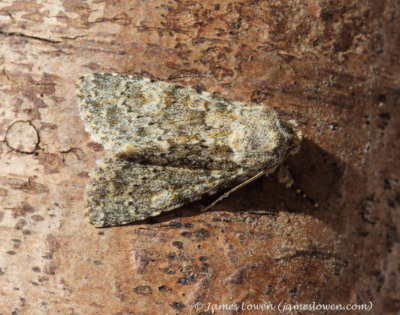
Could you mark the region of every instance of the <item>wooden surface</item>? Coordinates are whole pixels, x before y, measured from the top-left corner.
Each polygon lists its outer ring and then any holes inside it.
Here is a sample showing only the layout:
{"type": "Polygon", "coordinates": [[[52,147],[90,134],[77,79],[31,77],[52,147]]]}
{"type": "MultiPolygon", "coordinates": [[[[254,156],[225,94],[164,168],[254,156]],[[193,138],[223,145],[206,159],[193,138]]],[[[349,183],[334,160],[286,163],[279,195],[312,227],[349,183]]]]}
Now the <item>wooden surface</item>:
{"type": "MultiPolygon", "coordinates": [[[[226,304],[299,303],[373,303],[371,314],[395,314],[399,309],[399,167],[400,81],[399,51],[400,7],[397,1],[227,1],[26,1],[6,0],[0,2],[0,233],[0,314],[185,314],[205,312],[208,303],[226,304]],[[80,75],[93,72],[136,73],[188,86],[197,86],[235,100],[259,102],[276,108],[284,119],[295,119],[304,135],[301,151],[287,163],[296,185],[287,189],[273,176],[259,180],[240,190],[209,212],[199,213],[202,204],[193,204],[141,224],[99,230],[89,224],[83,211],[84,189],[96,161],[107,153],[85,133],[78,111],[74,85],[80,75]],[[194,310],[195,303],[203,303],[204,307],[194,310]]],[[[245,311],[241,314],[259,314],[254,311],[245,311]]]]}

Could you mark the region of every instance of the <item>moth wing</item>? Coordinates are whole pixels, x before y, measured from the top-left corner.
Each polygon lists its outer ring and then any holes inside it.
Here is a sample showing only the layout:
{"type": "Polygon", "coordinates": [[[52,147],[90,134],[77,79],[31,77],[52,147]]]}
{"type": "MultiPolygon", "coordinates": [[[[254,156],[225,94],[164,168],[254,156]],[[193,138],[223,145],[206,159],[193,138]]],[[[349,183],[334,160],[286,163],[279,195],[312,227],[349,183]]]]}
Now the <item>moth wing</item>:
{"type": "Polygon", "coordinates": [[[93,73],[82,78],[79,84],[80,110],[87,130],[97,142],[101,143],[108,149],[130,158],[132,162],[158,165],[179,166],[209,169],[225,169],[246,168],[251,170],[268,168],[281,163],[293,146],[294,133],[292,128],[280,122],[274,110],[263,105],[249,104],[228,100],[206,92],[200,92],[188,87],[183,87],[164,82],[141,77],[119,74],[93,73]]]}
{"type": "Polygon", "coordinates": [[[171,141],[178,143],[185,142],[189,132],[200,137],[205,127],[203,119],[207,109],[204,105],[212,95],[204,92],[202,96],[193,89],[179,86],[164,82],[143,77],[120,74],[100,73],[92,73],[81,78],[78,87],[78,95],[80,99],[80,111],[87,130],[95,139],[107,148],[119,151],[126,149],[127,144],[134,144],[136,152],[148,148],[153,148],[157,151],[168,149],[171,141]]]}
{"type": "Polygon", "coordinates": [[[87,210],[91,223],[96,226],[101,227],[120,225],[142,220],[179,207],[187,203],[198,200],[206,194],[234,184],[240,175],[240,171],[192,169],[166,166],[146,165],[129,162],[116,156],[101,161],[95,170],[87,187],[87,210]]]}

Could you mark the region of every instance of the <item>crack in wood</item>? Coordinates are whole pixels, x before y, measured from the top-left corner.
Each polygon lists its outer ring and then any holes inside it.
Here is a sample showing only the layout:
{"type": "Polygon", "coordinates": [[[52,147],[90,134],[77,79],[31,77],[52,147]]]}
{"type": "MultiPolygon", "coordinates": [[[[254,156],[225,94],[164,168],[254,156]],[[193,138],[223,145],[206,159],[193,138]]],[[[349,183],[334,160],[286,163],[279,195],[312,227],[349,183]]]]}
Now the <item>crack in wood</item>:
{"type": "Polygon", "coordinates": [[[11,36],[19,37],[27,39],[31,39],[45,42],[49,43],[56,44],[62,43],[62,41],[54,40],[46,38],[38,37],[40,36],[29,35],[17,32],[9,32],[2,30],[0,30],[0,35],[8,36],[13,37],[11,36]]]}

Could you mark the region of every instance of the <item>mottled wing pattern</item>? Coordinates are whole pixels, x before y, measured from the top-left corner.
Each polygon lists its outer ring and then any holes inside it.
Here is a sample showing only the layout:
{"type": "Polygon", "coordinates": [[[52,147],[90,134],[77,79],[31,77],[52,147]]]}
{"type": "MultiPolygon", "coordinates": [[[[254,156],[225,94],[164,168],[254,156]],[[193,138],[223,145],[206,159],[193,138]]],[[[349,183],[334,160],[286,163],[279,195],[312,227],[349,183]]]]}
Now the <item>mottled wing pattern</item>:
{"type": "Polygon", "coordinates": [[[298,142],[293,129],[280,121],[274,111],[265,106],[232,101],[204,92],[138,76],[93,73],[82,78],[79,84],[80,110],[87,130],[94,139],[113,151],[112,155],[104,160],[91,175],[91,180],[87,188],[87,206],[91,222],[97,226],[112,226],[142,220],[199,199],[206,193],[211,193],[249,179],[256,174],[269,173],[284,160],[287,155],[297,147],[298,142]]]}
{"type": "Polygon", "coordinates": [[[93,173],[87,188],[87,204],[90,222],[98,227],[119,225],[142,220],[179,207],[187,203],[198,200],[207,193],[217,188],[228,187],[233,184],[239,174],[235,172],[212,170],[180,168],[174,167],[136,164],[114,156],[101,162],[93,173]]]}
{"type": "Polygon", "coordinates": [[[273,165],[280,162],[286,153],[288,143],[292,137],[292,130],[282,124],[273,110],[264,105],[250,104],[227,100],[209,93],[137,76],[94,73],[81,78],[79,90],[81,99],[80,108],[87,129],[93,137],[107,148],[129,156],[137,162],[159,165],[180,166],[210,169],[223,169],[241,167],[249,169],[273,165]]]}

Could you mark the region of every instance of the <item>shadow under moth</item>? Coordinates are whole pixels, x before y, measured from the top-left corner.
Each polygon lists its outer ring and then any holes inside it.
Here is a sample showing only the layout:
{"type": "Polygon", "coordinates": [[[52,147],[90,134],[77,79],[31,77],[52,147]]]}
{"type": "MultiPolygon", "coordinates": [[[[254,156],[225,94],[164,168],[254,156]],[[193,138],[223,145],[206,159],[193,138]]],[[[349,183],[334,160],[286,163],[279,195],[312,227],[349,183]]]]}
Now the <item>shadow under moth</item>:
{"type": "Polygon", "coordinates": [[[94,139],[112,153],[98,163],[86,188],[86,206],[90,222],[97,227],[122,225],[141,220],[178,208],[187,203],[196,201],[207,195],[234,187],[219,198],[211,206],[235,190],[263,175],[271,174],[288,156],[296,152],[299,146],[300,136],[291,124],[279,120],[275,111],[262,104],[249,104],[225,99],[214,94],[143,77],[120,74],[95,73],[80,78],[79,85],[80,111],[87,130],[94,139]]]}

